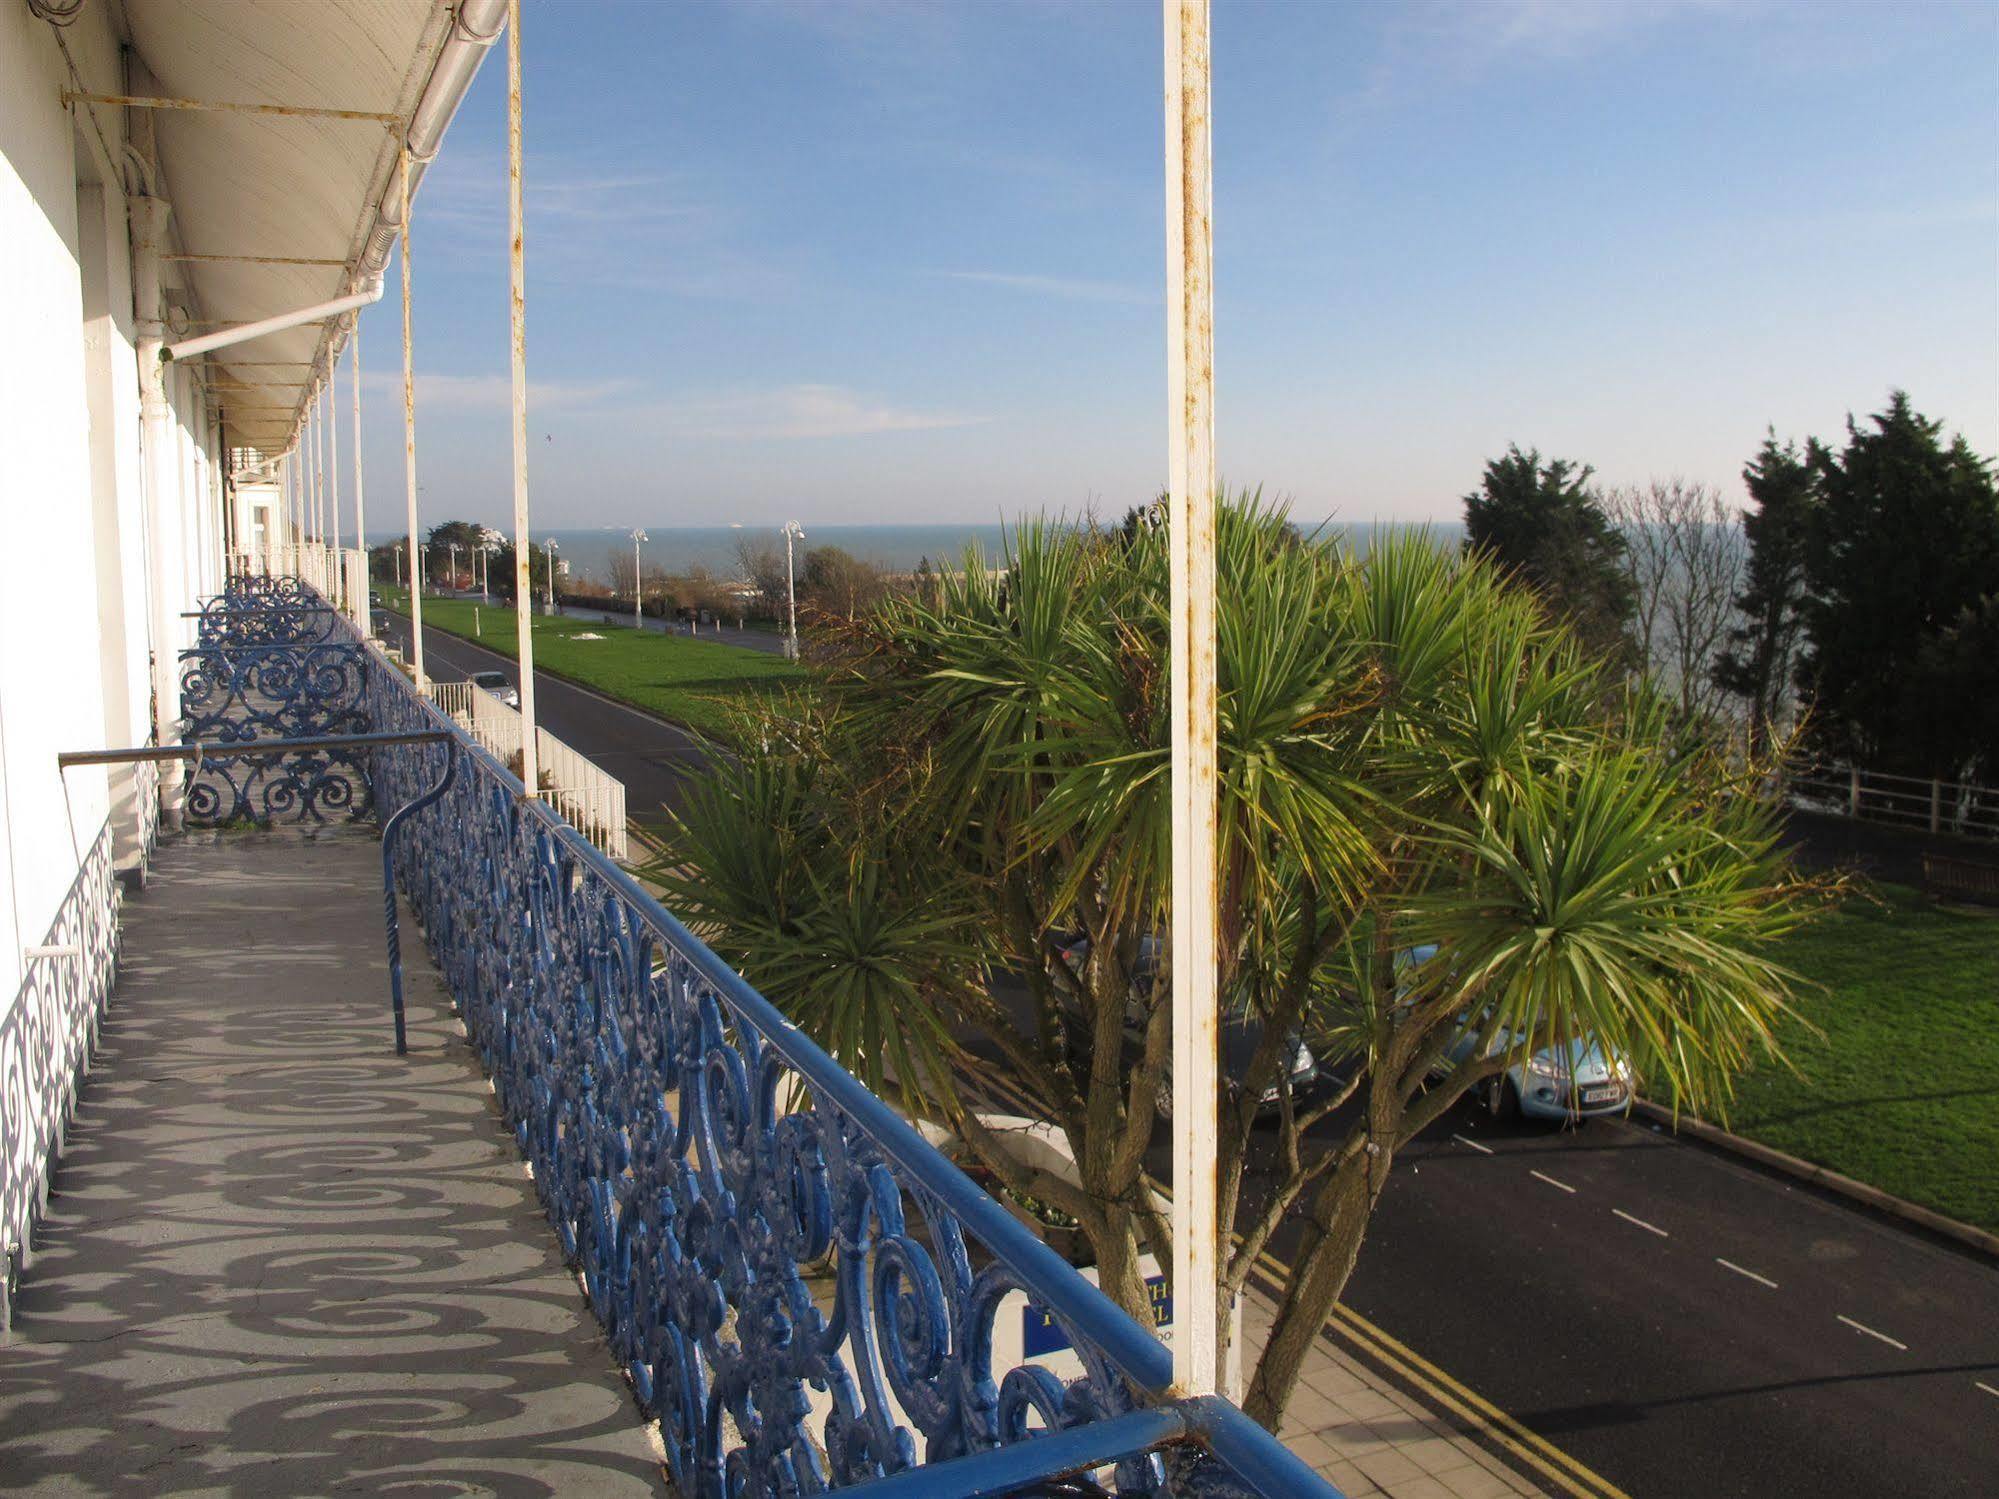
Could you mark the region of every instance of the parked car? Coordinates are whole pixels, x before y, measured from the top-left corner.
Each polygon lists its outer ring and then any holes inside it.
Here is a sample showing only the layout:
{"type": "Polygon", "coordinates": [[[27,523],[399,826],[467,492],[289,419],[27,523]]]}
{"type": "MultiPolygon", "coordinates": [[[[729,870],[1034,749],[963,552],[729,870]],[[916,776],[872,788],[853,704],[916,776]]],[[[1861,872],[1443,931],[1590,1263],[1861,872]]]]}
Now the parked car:
{"type": "MultiPolygon", "coordinates": [[[[1265,1035],[1265,1024],[1244,1005],[1224,998],[1218,1062],[1227,1094],[1232,1103],[1240,1099],[1242,1082],[1265,1035]]],[[[1142,939],[1133,972],[1125,1029],[1126,1042],[1136,1048],[1143,1046],[1143,1027],[1149,1015],[1151,991],[1164,939],[1150,934],[1142,939]]],[[[1305,1097],[1319,1080],[1319,1061],[1301,1035],[1294,1031],[1287,1039],[1289,1051],[1284,1063],[1294,1101],[1305,1097]]],[[[1156,1097],[1156,1111],[1163,1120],[1173,1117],[1173,1082],[1170,1071],[1162,1078],[1156,1097]]],[[[1281,1106],[1281,1082],[1274,1078],[1257,1099],[1258,1114],[1276,1113],[1281,1106]]],[[[1091,948],[1088,937],[1075,937],[1061,948],[1073,965],[1087,960],[1091,948]]],[[[1087,1037],[1077,1035],[1071,1041],[1087,1044],[1087,1037]]]]}
{"type": "MultiPolygon", "coordinates": [[[[1531,1117],[1557,1122],[1574,1122],[1594,1116],[1628,1110],[1636,1092],[1633,1072],[1627,1060],[1613,1055],[1597,1038],[1582,1035],[1563,1045],[1543,1047],[1489,1080],[1478,1091],[1479,1100],[1495,1118],[1531,1117]]],[[[1469,1058],[1477,1044],[1479,1026],[1466,1016],[1444,1059],[1455,1066],[1469,1058]]],[[[1397,954],[1397,970],[1414,969],[1433,960],[1439,951],[1437,945],[1425,945],[1397,954]]],[[[1502,1030],[1491,1037],[1486,1054],[1498,1054],[1514,1043],[1512,1033],[1502,1030]]]]}
{"type": "Polygon", "coordinates": [[[370,590],[369,595],[369,602],[371,606],[381,606],[384,602],[383,597],[379,590],[370,590]]]}
{"type": "Polygon", "coordinates": [[[511,708],[518,709],[520,705],[518,690],[508,679],[505,673],[499,670],[483,670],[471,673],[470,680],[475,686],[493,695],[511,708]]]}
{"type": "MultiPolygon", "coordinates": [[[[1522,1115],[1557,1122],[1574,1122],[1594,1116],[1627,1111],[1636,1094],[1630,1063],[1612,1055],[1595,1039],[1582,1036],[1565,1047],[1545,1047],[1493,1079],[1480,1090],[1480,1100],[1498,1119],[1522,1115]]],[[[1459,1044],[1468,1052],[1472,1040],[1466,1035],[1459,1044]]]]}

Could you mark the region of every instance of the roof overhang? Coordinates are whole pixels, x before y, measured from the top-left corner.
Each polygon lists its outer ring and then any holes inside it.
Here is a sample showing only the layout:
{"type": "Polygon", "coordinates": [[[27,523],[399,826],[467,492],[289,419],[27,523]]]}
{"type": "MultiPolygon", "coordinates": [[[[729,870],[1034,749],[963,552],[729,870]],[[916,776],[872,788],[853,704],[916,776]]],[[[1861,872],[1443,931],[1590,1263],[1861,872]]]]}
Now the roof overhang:
{"type": "MultiPolygon", "coordinates": [[[[414,185],[505,16],[505,0],[316,0],[310,5],[253,5],[234,0],[137,0],[126,7],[130,42],[156,97],[193,104],[262,105],[260,112],[214,108],[150,107],[160,175],[157,191],[171,202],[176,248],[163,268],[170,340],[270,318],[344,296],[380,274],[398,230],[400,146],[408,139],[417,155],[414,185]],[[189,306],[201,308],[206,322],[190,321],[189,306]]],[[[224,420],[229,445],[275,456],[293,447],[304,413],[352,324],[351,314],[264,334],[193,359],[224,420]]]]}

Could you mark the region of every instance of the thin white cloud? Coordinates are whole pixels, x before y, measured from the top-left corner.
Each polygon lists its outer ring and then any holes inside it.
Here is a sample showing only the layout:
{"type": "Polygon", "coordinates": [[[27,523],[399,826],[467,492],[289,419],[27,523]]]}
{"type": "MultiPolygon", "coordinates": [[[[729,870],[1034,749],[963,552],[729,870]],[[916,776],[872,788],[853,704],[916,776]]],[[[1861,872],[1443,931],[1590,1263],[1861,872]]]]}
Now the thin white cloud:
{"type": "Polygon", "coordinates": [[[947,279],[990,285],[1060,298],[1147,306],[1160,301],[1161,294],[1143,291],[1123,284],[1079,278],[991,271],[942,271],[933,273],[947,279]]]}
{"type": "Polygon", "coordinates": [[[666,401],[650,409],[646,415],[673,436],[683,438],[789,440],[850,437],[967,427],[981,424],[990,418],[950,411],[926,410],[894,405],[841,386],[805,383],[762,390],[728,392],[666,401]]]}
{"type": "MultiPolygon", "coordinates": [[[[465,375],[418,372],[415,381],[415,397],[418,409],[472,410],[505,409],[511,406],[512,388],[510,375],[465,375]]],[[[618,380],[586,382],[530,381],[528,391],[530,409],[574,408],[599,405],[630,392],[630,381],[618,380]]],[[[400,403],[403,386],[400,374],[370,371],[363,376],[364,389],[400,403]]]]}
{"type": "MultiPolygon", "coordinates": [[[[765,301],[790,295],[799,275],[787,256],[771,250],[741,229],[735,198],[694,170],[605,172],[583,158],[553,154],[529,157],[525,165],[526,254],[530,280],[612,287],[708,300],[765,301]]],[[[505,159],[490,151],[469,149],[445,153],[428,178],[415,214],[417,231],[429,224],[444,257],[458,264],[504,265],[508,230],[505,159]]]]}
{"type": "Polygon", "coordinates": [[[1403,12],[1404,19],[1415,31],[1447,45],[1473,48],[1485,54],[1511,52],[1561,58],[1574,58],[1635,33],[1680,20],[1732,15],[1754,8],[1755,0],[1432,0],[1403,12]]]}
{"type": "Polygon", "coordinates": [[[1358,86],[1335,98],[1336,117],[1348,122],[1384,108],[1508,66],[1569,64],[1632,43],[1672,25],[1741,21],[1766,8],[1766,0],[1412,0],[1407,5],[1380,10],[1378,53],[1364,70],[1358,86]]]}

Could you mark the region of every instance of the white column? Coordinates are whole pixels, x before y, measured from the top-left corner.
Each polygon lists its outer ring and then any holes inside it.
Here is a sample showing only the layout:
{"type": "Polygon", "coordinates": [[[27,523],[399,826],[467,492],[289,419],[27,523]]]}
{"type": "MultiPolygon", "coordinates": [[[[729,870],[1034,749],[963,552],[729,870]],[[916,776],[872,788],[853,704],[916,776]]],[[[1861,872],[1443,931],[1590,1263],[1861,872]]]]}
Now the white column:
{"type": "Polygon", "coordinates": [[[537,738],[531,597],[529,493],[527,472],[524,241],[521,44],[521,0],[508,0],[508,142],[510,242],[510,296],[515,579],[515,599],[520,709],[522,720],[522,782],[530,796],[538,793],[537,738]]]}
{"type": "Polygon", "coordinates": [[[412,662],[416,686],[421,693],[427,686],[424,663],[421,593],[423,577],[422,554],[419,546],[414,414],[413,340],[411,306],[409,155],[406,142],[401,153],[399,174],[401,218],[400,233],[404,389],[407,529],[410,555],[409,584],[410,614],[412,625],[412,662]]]}
{"type": "MultiPolygon", "coordinates": [[[[359,317],[357,312],[352,327],[353,362],[351,379],[352,413],[352,441],[355,505],[355,532],[357,543],[366,557],[367,551],[365,520],[365,496],[361,409],[362,366],[359,333],[359,317]]],[[[364,567],[364,577],[371,584],[370,570],[364,567]]]]}
{"type": "MultiPolygon", "coordinates": [[[[149,518],[150,634],[154,742],[162,745],[179,742],[178,682],[179,612],[183,605],[179,563],[178,480],[171,412],[162,360],[164,329],[160,260],[170,208],[165,199],[137,195],[130,200],[134,261],[133,268],[145,502],[149,518]]],[[[159,782],[161,819],[171,827],[178,819],[183,777],[179,762],[161,762],[159,782]]]]}
{"type": "Polygon", "coordinates": [[[1209,1394],[1219,1390],[1217,1159],[1218,1105],[1217,1041],[1216,726],[1210,139],[1208,0],[1164,0],[1171,610],[1172,989],[1173,993],[1174,1377],[1184,1394],[1209,1394]]]}
{"type": "Polygon", "coordinates": [[[333,581],[336,594],[343,588],[344,574],[340,569],[341,528],[340,519],[340,470],[338,452],[337,372],[339,359],[336,353],[329,357],[326,399],[326,423],[330,463],[329,480],[329,499],[332,545],[336,569],[333,581]]]}

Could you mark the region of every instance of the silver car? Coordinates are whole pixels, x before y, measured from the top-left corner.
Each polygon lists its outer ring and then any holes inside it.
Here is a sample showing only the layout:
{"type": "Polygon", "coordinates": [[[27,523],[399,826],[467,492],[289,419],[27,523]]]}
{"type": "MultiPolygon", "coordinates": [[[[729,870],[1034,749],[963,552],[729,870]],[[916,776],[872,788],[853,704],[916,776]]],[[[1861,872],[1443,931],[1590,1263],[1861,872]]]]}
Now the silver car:
{"type": "Polygon", "coordinates": [[[477,687],[493,695],[511,708],[518,709],[520,704],[518,691],[504,672],[497,670],[483,670],[470,673],[470,681],[477,687]]]}
{"type": "MultiPolygon", "coordinates": [[[[1628,1110],[1636,1095],[1635,1076],[1627,1059],[1613,1055],[1597,1038],[1584,1036],[1563,1045],[1547,1045],[1482,1084],[1477,1097],[1494,1116],[1502,1119],[1525,1116],[1561,1123],[1628,1110]]],[[[1456,1065],[1468,1059],[1477,1044],[1478,1026],[1467,1016],[1446,1054],[1446,1061],[1456,1065]]],[[[1427,944],[1397,955],[1398,968],[1412,968],[1430,962],[1440,949],[1427,944]]],[[[1486,1055],[1495,1055],[1515,1044],[1513,1033],[1500,1031],[1487,1042],[1486,1055]]]]}

